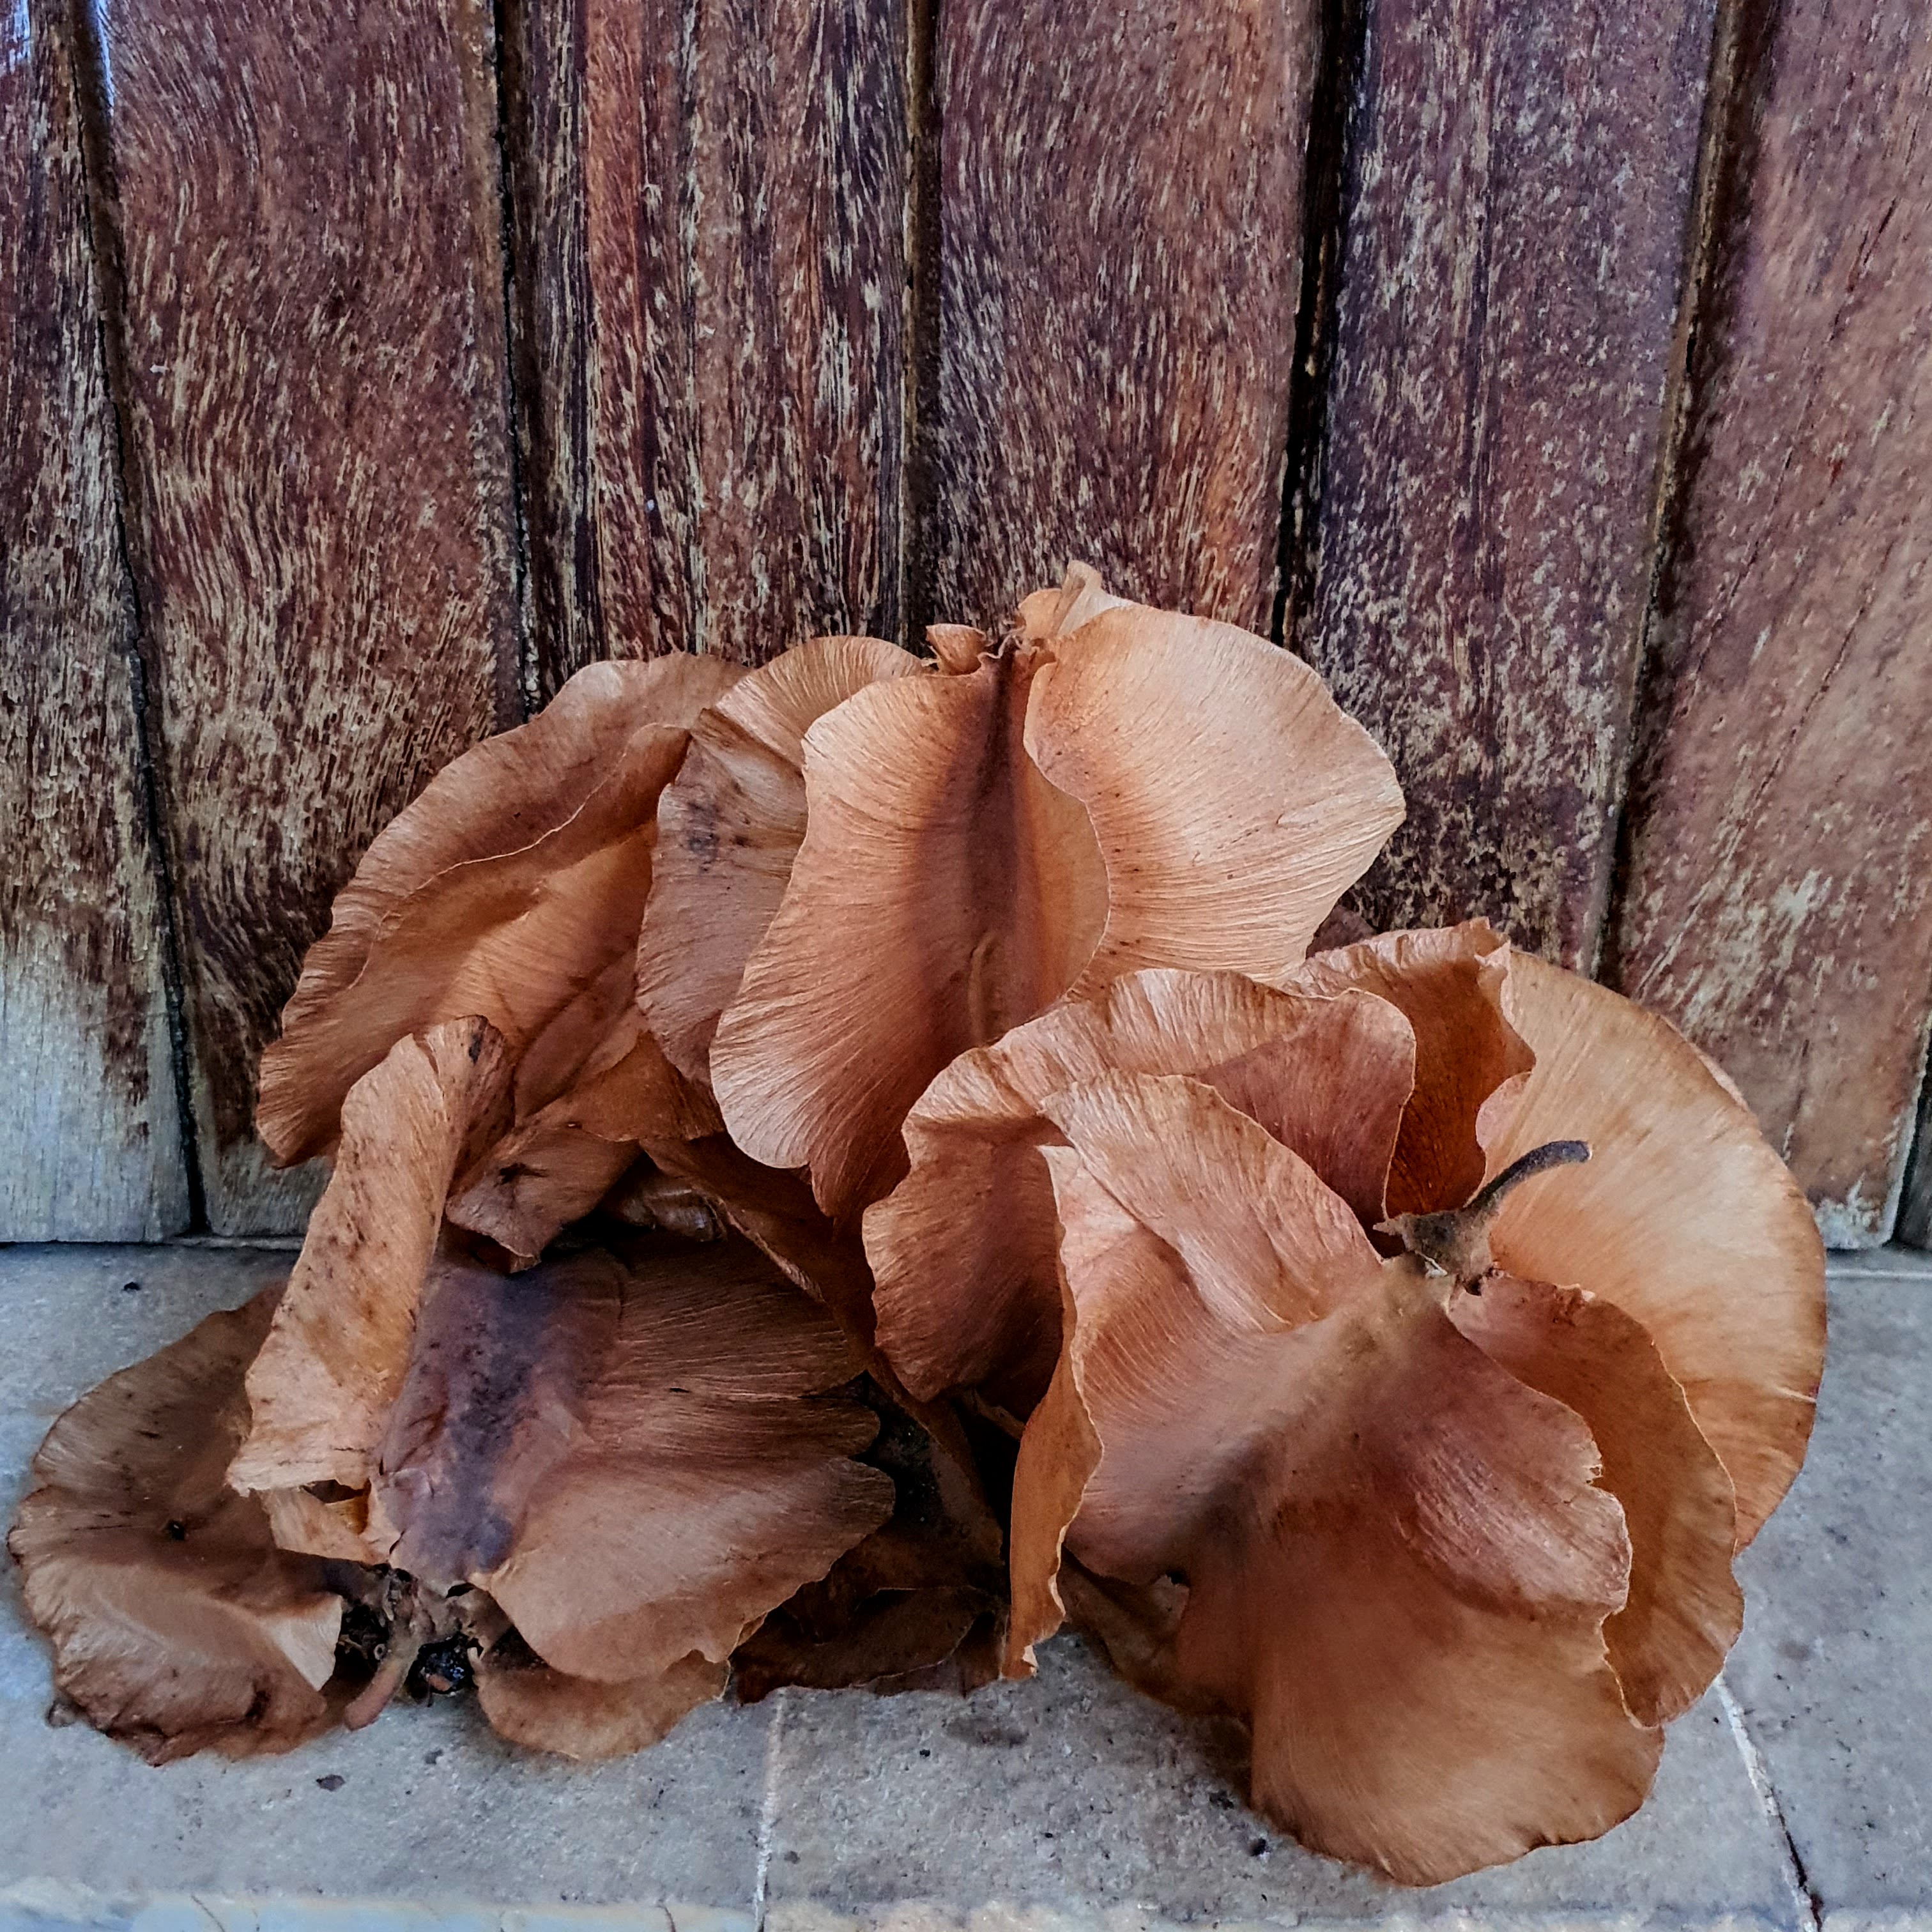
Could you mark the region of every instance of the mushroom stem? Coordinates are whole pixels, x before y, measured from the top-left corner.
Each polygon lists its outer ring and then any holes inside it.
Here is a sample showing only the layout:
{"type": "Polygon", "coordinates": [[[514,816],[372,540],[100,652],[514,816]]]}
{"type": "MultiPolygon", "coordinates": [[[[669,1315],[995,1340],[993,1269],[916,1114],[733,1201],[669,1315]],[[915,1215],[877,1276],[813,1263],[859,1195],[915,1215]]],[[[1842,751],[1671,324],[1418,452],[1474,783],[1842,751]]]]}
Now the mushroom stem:
{"type": "Polygon", "coordinates": [[[1522,1182],[1556,1168],[1583,1162],[1591,1156],[1589,1144],[1578,1139],[1549,1142],[1528,1151],[1491,1180],[1462,1208],[1419,1214],[1402,1214],[1378,1224],[1378,1231],[1397,1236],[1407,1250],[1444,1270],[1456,1286],[1479,1294],[1480,1280],[1496,1268],[1489,1244],[1489,1233],[1506,1196],[1522,1182]]]}
{"type": "Polygon", "coordinates": [[[343,1722],[346,1730],[360,1730],[374,1721],[402,1685],[421,1646],[421,1640],[398,1630],[372,1679],[344,1711],[343,1722]]]}

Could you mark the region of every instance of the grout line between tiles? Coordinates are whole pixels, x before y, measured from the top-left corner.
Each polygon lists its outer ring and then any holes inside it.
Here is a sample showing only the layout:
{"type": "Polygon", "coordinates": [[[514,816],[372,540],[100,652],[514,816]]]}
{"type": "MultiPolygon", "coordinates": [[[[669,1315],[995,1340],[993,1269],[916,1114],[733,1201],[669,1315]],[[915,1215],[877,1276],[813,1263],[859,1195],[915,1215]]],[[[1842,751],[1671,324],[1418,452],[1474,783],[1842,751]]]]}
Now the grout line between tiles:
{"type": "Polygon", "coordinates": [[[1751,1736],[1742,1708],[1724,1675],[1720,1674],[1714,1684],[1750,1784],[1778,1844],[1785,1877],[1804,1932],[1820,1932],[1823,1916],[1820,1900],[1810,1881],[1773,1785],[1762,1754],[1751,1736]]]}

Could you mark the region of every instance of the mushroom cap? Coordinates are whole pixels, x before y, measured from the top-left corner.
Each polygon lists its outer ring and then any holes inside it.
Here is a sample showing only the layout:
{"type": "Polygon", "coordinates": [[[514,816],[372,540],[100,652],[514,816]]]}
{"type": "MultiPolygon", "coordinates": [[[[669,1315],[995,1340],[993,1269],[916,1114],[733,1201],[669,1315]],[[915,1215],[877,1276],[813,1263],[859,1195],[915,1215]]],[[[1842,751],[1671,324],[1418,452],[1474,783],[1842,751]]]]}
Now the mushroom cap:
{"type": "Polygon", "coordinates": [[[632,954],[649,888],[658,796],[684,758],[690,724],[743,673],[718,659],[676,653],[643,662],[595,664],[579,671],[531,723],[486,740],[454,761],[375,839],[334,905],[330,930],[310,950],[277,1040],[263,1054],[256,1125],[278,1160],[286,1164],[328,1150],[348,1090],[409,1032],[470,1014],[488,1018],[515,1058],[614,958],[632,954]]]}
{"type": "Polygon", "coordinates": [[[1187,1074],[1205,1082],[1303,1155],[1367,1218],[1377,1218],[1412,1076],[1414,1049],[1406,1018],[1386,1000],[1353,992],[1334,998],[1276,992],[1239,975],[1153,969],[1124,976],[1090,998],[1066,1000],[989,1046],[963,1054],[934,1079],[906,1118],[907,1178],[864,1216],[866,1248],[876,1275],[878,1342],[910,1389],[929,1400],[949,1388],[984,1384],[1002,1405],[1024,1416],[1042,1394],[1059,1347],[1058,1230],[1042,1145],[1058,1137],[1045,1109],[1054,1093],[1110,1071],[1187,1074]]]}
{"type": "Polygon", "coordinates": [[[514,1743],[583,1762],[596,1762],[630,1754],[658,1742],[693,1710],[722,1696],[729,1675],[728,1666],[695,1654],[678,1660],[655,1676],[618,1682],[574,1677],[544,1664],[513,1632],[484,1652],[476,1666],[479,1702],[491,1727],[514,1743]]]}
{"type": "Polygon", "coordinates": [[[884,1521],[894,1506],[891,1478],[852,1460],[874,1437],[874,1414],[836,1390],[856,1372],[851,1348],[827,1316],[746,1243],[732,1238],[700,1246],[642,1240],[626,1256],[591,1249],[510,1276],[443,1256],[426,1287],[405,1383],[388,1416],[372,1485],[371,1514],[389,1536],[389,1560],[439,1588],[464,1580],[488,1591],[543,1661],[571,1676],[617,1684],[657,1677],[694,1652],[721,1664],[760,1619],[884,1521]]]}
{"type": "Polygon", "coordinates": [[[1052,1386],[1023,1438],[1014,1497],[1014,1646],[1051,1628],[1059,1540],[1089,1570],[1142,1587],[1178,1572],[1188,1591],[1162,1670],[1252,1726],[1255,1803],[1316,1849],[1373,1865],[1404,1882],[1432,1882],[1546,1844],[1598,1834],[1632,1811],[1648,1789],[1662,1740],[1627,1704],[1604,1631],[1629,1596],[1632,1543],[1584,1417],[1513,1373],[1463,1334],[1443,1307],[1444,1282],[1412,1256],[1383,1262],[1348,1209],[1299,1158],[1201,1082],[1175,1076],[1111,1075],[1057,1096],[1052,1112],[1067,1144],[1046,1150],[1064,1236],[1068,1334],[1052,1386]]]}
{"type": "Polygon", "coordinates": [[[905,1168],[899,1127],[923,1089],[961,1052],[991,1043],[1066,993],[1147,964],[1280,974],[1300,961],[1320,920],[1401,818],[1400,796],[1386,759],[1298,659],[1231,626],[1125,604],[1072,578],[994,653],[954,650],[930,674],[872,684],[818,718],[804,735],[805,830],[781,901],[716,1029],[710,1070],[728,1131],[749,1155],[773,1167],[807,1168],[820,1207],[843,1223],[890,1190],[905,1168]]]}
{"type": "MultiPolygon", "coordinates": [[[[301,1252],[260,1353],[246,1371],[251,1420],[229,1477],[237,1489],[260,1492],[331,1482],[353,1491],[368,1487],[375,1448],[407,1370],[423,1282],[440,1237],[445,1200],[454,1179],[506,1126],[512,1070],[502,1040],[487,1022],[472,1018],[444,1022],[404,1037],[346,1095],[335,1169],[310,1219],[301,1252]]],[[[364,1560],[381,1561],[382,1552],[370,1545],[364,1560]]]]}
{"type": "Polygon", "coordinates": [[[276,1548],[262,1502],[229,1490],[224,1475],[247,1419],[242,1375],[268,1328],[280,1290],[269,1288],[238,1310],[210,1316],[184,1338],[100,1383],[58,1418],[33,1461],[31,1485],[8,1540],[22,1569],[28,1612],[54,1644],[56,1682],[98,1727],[134,1745],[156,1762],[209,1748],[235,1756],[290,1749],[334,1721],[326,1690],[333,1672],[344,1601],[326,1588],[322,1562],[276,1548]]]}
{"type": "Polygon", "coordinates": [[[684,763],[658,801],[658,839],[639,949],[637,997],[670,1064],[709,1093],[710,1048],[720,1015],[736,997],[746,963],[778,910],[806,827],[806,794],[802,769],[806,734],[818,719],[870,684],[924,670],[922,661],[896,646],[870,637],[815,638],[750,673],[697,718],[684,763]]]}

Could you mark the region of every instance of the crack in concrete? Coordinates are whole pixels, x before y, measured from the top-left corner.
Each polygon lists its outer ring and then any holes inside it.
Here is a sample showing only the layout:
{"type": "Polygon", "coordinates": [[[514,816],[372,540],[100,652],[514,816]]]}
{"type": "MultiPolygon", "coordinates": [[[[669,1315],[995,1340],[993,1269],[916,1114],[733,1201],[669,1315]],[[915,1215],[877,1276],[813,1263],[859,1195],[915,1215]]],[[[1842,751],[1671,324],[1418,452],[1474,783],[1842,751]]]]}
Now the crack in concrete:
{"type": "Polygon", "coordinates": [[[1724,1676],[1720,1674],[1714,1686],[1743,1762],[1746,1774],[1779,1846],[1786,1878],[1801,1924],[1807,1932],[1820,1932],[1824,1915],[1820,1898],[1812,1883],[1770,1777],[1768,1765],[1748,1727],[1742,1709],[1724,1676]]]}

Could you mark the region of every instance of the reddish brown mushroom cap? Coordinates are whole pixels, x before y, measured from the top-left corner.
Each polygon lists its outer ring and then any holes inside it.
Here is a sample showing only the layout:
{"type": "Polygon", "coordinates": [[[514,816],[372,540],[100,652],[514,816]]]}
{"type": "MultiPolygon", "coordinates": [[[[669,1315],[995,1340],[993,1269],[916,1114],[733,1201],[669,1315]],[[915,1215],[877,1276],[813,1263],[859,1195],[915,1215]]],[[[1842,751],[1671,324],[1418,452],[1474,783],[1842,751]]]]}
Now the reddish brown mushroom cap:
{"type": "Polygon", "coordinates": [[[1722,1465],[1697,1428],[1684,1397],[1642,1325],[1622,1310],[1583,1292],[1493,1274],[1483,1282],[1480,1294],[1454,1296],[1448,1312],[1458,1328],[1519,1381],[1574,1409],[1588,1426],[1603,1461],[1598,1480],[1622,1505],[1632,1546],[1629,1596],[1604,1627],[1607,1648],[1628,1706],[1640,1723],[1658,1725],[1684,1712],[1707,1689],[1741,1630],[1744,1600],[1731,1569],[1736,1522],[1735,1495],[1722,1465]]]}
{"type": "Polygon", "coordinates": [[[850,1346],[829,1319],[745,1243],[728,1240],[694,1248],[668,1244],[628,1261],[594,1250],[511,1277],[444,1258],[425,1295],[406,1383],[391,1414],[380,1454],[371,1512],[391,1535],[391,1561],[440,1588],[464,1580],[488,1590],[543,1661],[572,1676],[616,1684],[660,1676],[692,1652],[720,1664],[759,1620],[886,1519],[894,1504],[891,1478],[850,1459],[871,1442],[877,1424],[871,1411],[831,1392],[855,1372],[850,1346]]]}
{"type": "Polygon", "coordinates": [[[1023,746],[1025,706],[1040,658],[1024,650],[987,660],[969,674],[900,678],[868,686],[814,724],[805,738],[806,831],[782,903],[746,967],[736,999],[720,1019],[711,1052],[712,1082],[731,1137],[754,1159],[776,1168],[808,1168],[819,1204],[836,1220],[848,1218],[892,1185],[903,1164],[898,1126],[931,1077],[957,1054],[1038,1012],[1068,988],[1090,958],[1104,919],[1104,872],[1084,812],[1042,778],[1023,746]]]}
{"type": "Polygon", "coordinates": [[[712,1040],[711,1072],[728,1130],[748,1154],[772,1166],[808,1168],[820,1206],[842,1222],[890,1190],[905,1166],[898,1129],[920,1093],[952,1058],[1042,1012],[1076,982],[1096,990],[1121,971],[1151,964],[1278,974],[1298,962],[1316,925],[1401,817],[1400,797],[1387,760],[1298,660],[1229,626],[1126,605],[1072,581],[992,656],[953,650],[943,671],[867,688],[819,718],[805,736],[806,832],[784,896],[712,1040]]]}
{"type": "Polygon", "coordinates": [[[322,1689],[332,1675],[344,1602],[324,1587],[322,1563],[276,1549],[262,1504],[227,1490],[224,1475],[246,1420],[242,1377],[268,1328],[278,1292],[270,1290],[237,1311],[212,1316],[181,1340],[100,1384],[60,1417],[38,1452],[8,1546],[23,1568],[28,1612],[54,1643],[56,1683],[98,1728],[133,1744],[157,1762],[209,1748],[237,1756],[291,1748],[334,1720],[322,1689]]]}
{"type": "Polygon", "coordinates": [[[1400,1010],[1416,1038],[1414,1072],[1389,1178],[1387,1211],[1390,1216],[1460,1205],[1474,1192],[1485,1177],[1485,1156],[1479,1132],[1486,1110],[1511,1105],[1534,1056],[1509,1022],[1504,1008],[1505,988],[1514,954],[1484,921],[1476,920],[1453,928],[1388,934],[1314,957],[1281,977],[1280,984],[1294,991],[1334,994],[1352,989],[1373,994],[1400,1010]]]}
{"type": "Polygon", "coordinates": [[[1825,1336],[1824,1248],[1804,1197],[1734,1093],[1668,1023],[1606,988],[1522,954],[1511,955],[1506,998],[1511,1024],[1534,1052],[1535,1065],[1513,1108],[1484,1117],[1484,1143],[1492,1173],[1530,1148],[1562,1136],[1587,1139],[1593,1158],[1558,1186],[1520,1190],[1505,1202],[1491,1237],[1498,1263],[1519,1276],[1576,1284],[1634,1317],[1648,1334],[1736,1487],[1738,1544],[1748,1543],[1784,1494],[1804,1460],[1822,1370],[1825,1336]]]}
{"type": "Polygon", "coordinates": [[[488,1017],[516,1057],[615,958],[633,952],[649,887],[657,798],[683,759],[689,724],[743,672],[716,659],[675,653],[645,662],[594,664],[578,673],[532,723],[487,741],[454,762],[375,840],[335,904],[330,932],[310,950],[278,1040],[263,1054],[256,1126],[278,1160],[290,1162],[327,1150],[348,1089],[409,1031],[470,1013],[488,1017]]]}
{"type": "Polygon", "coordinates": [[[658,1742],[693,1710],[722,1696],[729,1676],[728,1666],[695,1654],[679,1660],[656,1676],[615,1683],[572,1676],[547,1666],[513,1635],[484,1652],[476,1666],[478,1694],[484,1714],[494,1729],[512,1742],[580,1761],[596,1762],[636,1752],[658,1742]]]}

